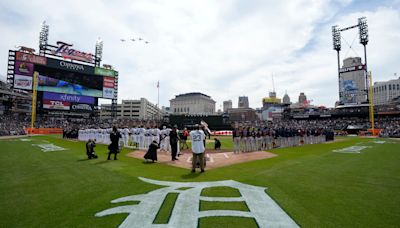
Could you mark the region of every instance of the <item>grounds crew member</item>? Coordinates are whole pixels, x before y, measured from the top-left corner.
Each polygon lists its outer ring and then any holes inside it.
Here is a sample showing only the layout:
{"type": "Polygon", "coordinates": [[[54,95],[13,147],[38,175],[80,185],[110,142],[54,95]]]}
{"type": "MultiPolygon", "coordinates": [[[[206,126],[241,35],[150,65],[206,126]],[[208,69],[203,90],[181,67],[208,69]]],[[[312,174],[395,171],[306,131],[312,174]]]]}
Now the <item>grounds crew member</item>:
{"type": "Polygon", "coordinates": [[[192,149],[193,154],[192,161],[192,172],[196,172],[195,171],[197,160],[199,160],[201,172],[204,172],[204,162],[205,164],[204,157],[204,153],[205,149],[203,141],[205,140],[205,135],[200,126],[196,124],[197,129],[190,132],[190,134],[192,149]]]}

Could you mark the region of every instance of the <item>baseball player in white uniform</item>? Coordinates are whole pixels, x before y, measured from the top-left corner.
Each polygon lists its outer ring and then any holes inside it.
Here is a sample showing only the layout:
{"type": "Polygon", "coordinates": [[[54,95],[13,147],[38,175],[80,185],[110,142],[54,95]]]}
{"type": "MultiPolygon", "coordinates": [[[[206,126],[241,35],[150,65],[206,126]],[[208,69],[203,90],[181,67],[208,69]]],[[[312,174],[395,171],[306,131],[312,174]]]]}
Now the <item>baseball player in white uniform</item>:
{"type": "Polygon", "coordinates": [[[84,130],[80,129],[78,131],[78,139],[79,141],[83,141],[83,131],[84,130]]]}
{"type": "Polygon", "coordinates": [[[130,129],[131,137],[131,145],[135,147],[136,147],[136,129],[137,128],[133,127],[130,129]]]}
{"type": "Polygon", "coordinates": [[[154,126],[152,134],[153,134],[153,141],[156,141],[158,145],[160,142],[160,137],[161,133],[160,129],[156,126],[154,126]]]}
{"type": "Polygon", "coordinates": [[[145,137],[144,148],[142,149],[147,149],[151,143],[152,139],[152,128],[151,130],[148,126],[145,130],[145,135],[144,133],[145,137]]]}
{"type": "Polygon", "coordinates": [[[129,130],[128,128],[124,128],[123,130],[122,128],[122,136],[124,144],[124,147],[127,147],[128,146],[129,138],[129,130]]]}
{"type": "Polygon", "coordinates": [[[145,130],[143,126],[142,126],[138,129],[139,133],[139,149],[145,149],[144,145],[145,143],[145,130]]]}

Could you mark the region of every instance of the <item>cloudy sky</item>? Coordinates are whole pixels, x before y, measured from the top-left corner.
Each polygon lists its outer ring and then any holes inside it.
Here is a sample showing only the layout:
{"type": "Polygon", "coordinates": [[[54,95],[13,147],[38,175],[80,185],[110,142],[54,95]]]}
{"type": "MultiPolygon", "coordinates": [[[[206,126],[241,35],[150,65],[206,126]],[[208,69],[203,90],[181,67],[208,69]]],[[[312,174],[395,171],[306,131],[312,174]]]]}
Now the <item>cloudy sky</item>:
{"type": "MultiPolygon", "coordinates": [[[[104,41],[103,62],[110,64],[118,70],[120,76],[119,99],[137,99],[144,97],[157,104],[157,81],[160,81],[160,106],[169,106],[169,100],[178,94],[190,92],[201,92],[211,96],[217,103],[216,109],[222,108],[222,101],[231,99],[235,108],[239,96],[248,96],[251,108],[261,107],[261,100],[273,89],[271,75],[274,74],[275,90],[280,98],[287,91],[292,100],[297,100],[300,92],[305,92],[313,104],[331,107],[338,98],[337,67],[336,53],[332,48],[331,26],[347,27],[356,24],[359,17],[366,16],[368,21],[370,41],[367,47],[369,69],[373,71],[374,81],[379,81],[392,79],[400,76],[400,0],[382,0],[368,1],[334,0],[330,1],[306,0],[275,1],[271,0],[192,0],[94,1],[58,1],[42,0],[28,1],[16,0],[10,1],[0,0],[0,29],[2,38],[0,44],[0,74],[4,76],[6,72],[8,50],[20,45],[32,47],[38,50],[38,40],[41,22],[46,20],[50,27],[50,44],[60,40],[72,43],[75,49],[94,53],[95,42],[99,36],[104,41]],[[142,37],[150,43],[128,41],[129,39],[142,37]],[[120,39],[127,39],[121,43],[120,39]]],[[[358,31],[354,29],[343,33],[341,58],[364,55],[358,40],[358,31]]]]}

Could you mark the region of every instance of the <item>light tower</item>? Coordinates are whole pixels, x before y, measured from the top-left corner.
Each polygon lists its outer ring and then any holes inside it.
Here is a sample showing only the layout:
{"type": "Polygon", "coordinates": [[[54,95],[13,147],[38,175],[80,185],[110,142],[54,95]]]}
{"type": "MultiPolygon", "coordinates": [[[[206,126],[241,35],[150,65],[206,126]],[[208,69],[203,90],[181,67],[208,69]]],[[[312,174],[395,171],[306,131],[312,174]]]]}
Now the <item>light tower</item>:
{"type": "MultiPolygon", "coordinates": [[[[362,17],[358,19],[358,23],[359,33],[360,44],[362,44],[364,48],[364,58],[365,68],[364,66],[366,81],[366,88],[368,92],[368,76],[367,61],[366,46],[369,40],[368,37],[368,27],[366,19],[366,17],[362,17]]],[[[367,97],[367,102],[368,100],[368,95],[367,97]]]]}
{"type": "Polygon", "coordinates": [[[340,29],[337,25],[333,26],[332,27],[333,49],[337,51],[338,70],[339,86],[339,98],[341,99],[343,94],[342,93],[341,77],[340,70],[340,62],[341,40],[341,32],[352,29],[358,27],[359,31],[359,36],[360,42],[364,47],[364,66],[363,66],[365,73],[365,84],[363,89],[366,100],[367,103],[368,101],[368,74],[367,61],[366,46],[369,40],[368,39],[368,27],[366,17],[360,17],[362,18],[358,18],[358,23],[355,25],[343,28],[340,29]]]}
{"type": "Polygon", "coordinates": [[[338,73],[339,91],[339,97],[341,97],[341,91],[340,74],[340,60],[341,42],[341,36],[340,31],[337,25],[333,26],[332,27],[333,47],[334,51],[335,49],[337,53],[338,73]]]}
{"type": "Polygon", "coordinates": [[[41,29],[39,39],[39,55],[45,56],[45,51],[48,43],[49,29],[49,25],[46,24],[46,21],[43,21],[41,27],[41,29]]]}
{"type": "Polygon", "coordinates": [[[96,42],[95,51],[95,66],[100,67],[100,64],[102,59],[103,45],[103,41],[99,38],[101,37],[99,37],[96,42]]]}

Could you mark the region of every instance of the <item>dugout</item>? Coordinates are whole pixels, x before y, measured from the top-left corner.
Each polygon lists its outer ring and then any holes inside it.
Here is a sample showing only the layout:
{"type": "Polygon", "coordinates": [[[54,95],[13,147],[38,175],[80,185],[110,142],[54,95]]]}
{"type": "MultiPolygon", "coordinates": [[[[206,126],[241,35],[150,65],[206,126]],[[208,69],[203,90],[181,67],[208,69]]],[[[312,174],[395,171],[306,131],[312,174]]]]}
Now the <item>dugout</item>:
{"type": "Polygon", "coordinates": [[[231,130],[233,129],[231,125],[230,124],[228,116],[224,115],[170,115],[169,118],[169,123],[167,123],[171,126],[177,125],[179,129],[183,129],[185,127],[189,129],[189,130],[194,129],[195,125],[200,123],[202,121],[206,122],[208,124],[208,128],[211,130],[231,130]]]}
{"type": "Polygon", "coordinates": [[[353,134],[358,135],[361,131],[365,131],[368,129],[363,126],[357,125],[348,125],[346,128],[346,132],[349,134],[353,134]]]}

